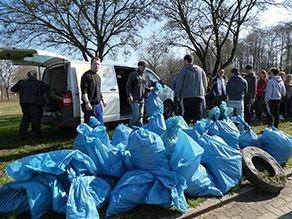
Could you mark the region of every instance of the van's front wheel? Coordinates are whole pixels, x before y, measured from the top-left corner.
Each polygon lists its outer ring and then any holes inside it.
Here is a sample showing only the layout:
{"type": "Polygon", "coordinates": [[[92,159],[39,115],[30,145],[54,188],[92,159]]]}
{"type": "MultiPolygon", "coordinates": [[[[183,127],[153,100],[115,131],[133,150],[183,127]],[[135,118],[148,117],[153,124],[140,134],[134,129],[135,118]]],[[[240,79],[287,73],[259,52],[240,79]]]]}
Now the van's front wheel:
{"type": "Polygon", "coordinates": [[[164,102],[164,118],[167,119],[172,116],[173,110],[173,103],[171,101],[168,101],[164,102]]]}

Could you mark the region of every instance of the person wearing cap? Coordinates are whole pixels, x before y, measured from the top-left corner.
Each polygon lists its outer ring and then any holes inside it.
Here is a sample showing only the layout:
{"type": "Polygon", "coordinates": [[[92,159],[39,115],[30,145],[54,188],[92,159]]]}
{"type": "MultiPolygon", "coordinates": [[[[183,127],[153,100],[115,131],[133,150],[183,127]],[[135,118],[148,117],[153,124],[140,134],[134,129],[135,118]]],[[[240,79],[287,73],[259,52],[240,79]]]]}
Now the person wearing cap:
{"type": "Polygon", "coordinates": [[[27,73],[28,79],[24,80],[19,80],[11,89],[12,92],[19,92],[20,95],[19,100],[23,115],[21,120],[19,132],[18,137],[21,140],[25,138],[29,124],[31,123],[32,127],[32,131],[35,139],[41,138],[41,128],[42,108],[45,104],[44,93],[49,92],[50,87],[43,82],[37,79],[37,72],[34,70],[32,70],[27,73]]]}
{"type": "MultiPolygon", "coordinates": [[[[233,68],[231,71],[231,75],[232,75],[228,82],[226,86],[226,93],[228,98],[227,101],[227,106],[233,108],[236,114],[244,118],[244,97],[246,94],[248,90],[248,84],[246,80],[242,77],[239,75],[239,71],[238,68],[233,68]]],[[[241,134],[244,130],[244,129],[243,125],[240,125],[239,127],[241,134]]]]}
{"type": "Polygon", "coordinates": [[[99,71],[101,63],[101,59],[98,57],[93,57],[91,60],[91,69],[87,71],[82,75],[81,80],[81,87],[82,99],[83,103],[82,105],[82,109],[84,113],[84,122],[89,125],[89,120],[90,116],[93,116],[97,118],[101,124],[102,125],[104,125],[102,108],[101,103],[102,101],[104,108],[105,106],[106,108],[107,104],[103,99],[103,97],[101,91],[101,79],[99,75],[99,71]]]}
{"type": "Polygon", "coordinates": [[[256,99],[257,82],[255,72],[254,74],[253,67],[250,65],[246,65],[245,69],[245,73],[246,73],[244,77],[248,84],[248,90],[244,98],[244,109],[245,119],[248,124],[251,120],[252,116],[252,107],[256,99]]]}
{"type": "Polygon", "coordinates": [[[206,75],[203,69],[198,66],[193,64],[193,55],[186,55],[184,58],[184,66],[181,70],[178,77],[177,82],[177,91],[178,101],[182,101],[182,112],[184,120],[189,124],[190,122],[196,123],[196,121],[201,119],[203,98],[205,98],[205,94],[207,90],[207,82],[206,75]]]}
{"type": "Polygon", "coordinates": [[[146,64],[144,61],[139,61],[138,64],[138,69],[130,74],[127,81],[126,86],[126,90],[129,103],[130,103],[133,114],[130,120],[129,125],[130,127],[135,126],[143,127],[143,121],[144,105],[145,99],[149,96],[150,90],[150,83],[149,76],[145,74],[146,64]]]}

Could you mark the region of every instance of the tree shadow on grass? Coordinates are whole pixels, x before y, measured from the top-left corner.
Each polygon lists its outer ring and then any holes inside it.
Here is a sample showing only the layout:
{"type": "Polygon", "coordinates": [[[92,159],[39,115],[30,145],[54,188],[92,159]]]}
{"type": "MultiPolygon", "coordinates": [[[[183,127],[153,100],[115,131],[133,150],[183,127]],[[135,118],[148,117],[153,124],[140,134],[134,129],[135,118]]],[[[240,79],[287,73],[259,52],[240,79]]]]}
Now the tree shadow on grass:
{"type": "Polygon", "coordinates": [[[57,127],[42,125],[42,139],[36,142],[33,138],[31,128],[29,128],[26,137],[23,141],[18,139],[18,135],[19,127],[21,116],[17,115],[9,115],[7,116],[0,116],[0,149],[14,149],[19,148],[25,145],[48,144],[46,143],[67,141],[68,140],[76,137],[78,133],[77,133],[76,129],[61,129],[57,127]]]}

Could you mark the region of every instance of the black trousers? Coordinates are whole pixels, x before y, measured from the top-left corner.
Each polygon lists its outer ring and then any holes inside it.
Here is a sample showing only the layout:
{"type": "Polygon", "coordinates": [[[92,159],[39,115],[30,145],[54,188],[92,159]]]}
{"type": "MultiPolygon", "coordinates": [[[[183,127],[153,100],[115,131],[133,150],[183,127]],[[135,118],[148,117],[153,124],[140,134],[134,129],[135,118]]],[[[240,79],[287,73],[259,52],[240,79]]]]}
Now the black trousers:
{"type": "Polygon", "coordinates": [[[268,126],[273,126],[273,121],[274,123],[274,127],[278,128],[279,120],[279,116],[280,104],[281,100],[270,100],[268,104],[267,105],[267,114],[268,122],[268,126]]]}
{"type": "Polygon", "coordinates": [[[223,100],[224,102],[226,99],[227,98],[223,95],[224,96],[214,96],[214,106],[218,106],[219,107],[223,100]]]}
{"type": "Polygon", "coordinates": [[[262,98],[264,97],[260,96],[257,96],[256,99],[256,103],[255,101],[256,107],[256,113],[259,120],[263,119],[262,118],[262,113],[265,112],[263,113],[267,114],[266,109],[266,105],[263,101],[262,103],[262,98]]]}
{"type": "Polygon", "coordinates": [[[40,138],[41,136],[41,126],[42,110],[42,106],[34,104],[21,104],[21,106],[23,114],[20,125],[19,133],[19,137],[20,139],[25,137],[26,135],[29,124],[31,123],[32,127],[32,131],[34,135],[34,138],[40,138]]]}
{"type": "Polygon", "coordinates": [[[190,122],[196,123],[196,121],[201,119],[202,109],[202,98],[199,98],[194,97],[190,98],[183,98],[183,117],[187,124],[192,123],[190,122]]]}
{"type": "Polygon", "coordinates": [[[248,123],[250,123],[252,117],[252,113],[253,107],[252,109],[252,104],[249,103],[251,99],[252,98],[246,97],[244,99],[244,111],[245,121],[248,123]]]}

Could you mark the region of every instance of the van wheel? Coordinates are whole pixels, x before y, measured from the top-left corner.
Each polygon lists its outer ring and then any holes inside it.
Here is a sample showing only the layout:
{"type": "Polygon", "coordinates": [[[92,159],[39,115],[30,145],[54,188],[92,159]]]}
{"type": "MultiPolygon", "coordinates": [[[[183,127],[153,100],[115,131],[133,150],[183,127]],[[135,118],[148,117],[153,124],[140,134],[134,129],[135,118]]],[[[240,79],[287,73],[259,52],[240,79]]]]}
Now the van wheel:
{"type": "Polygon", "coordinates": [[[167,119],[172,116],[173,110],[173,106],[172,102],[168,101],[166,102],[164,102],[164,118],[167,119]]]}
{"type": "Polygon", "coordinates": [[[263,150],[257,147],[250,146],[242,149],[243,165],[243,173],[246,178],[255,186],[267,192],[272,193],[277,193],[285,187],[286,183],[286,177],[282,168],[276,160],[269,154],[263,150]]]}

